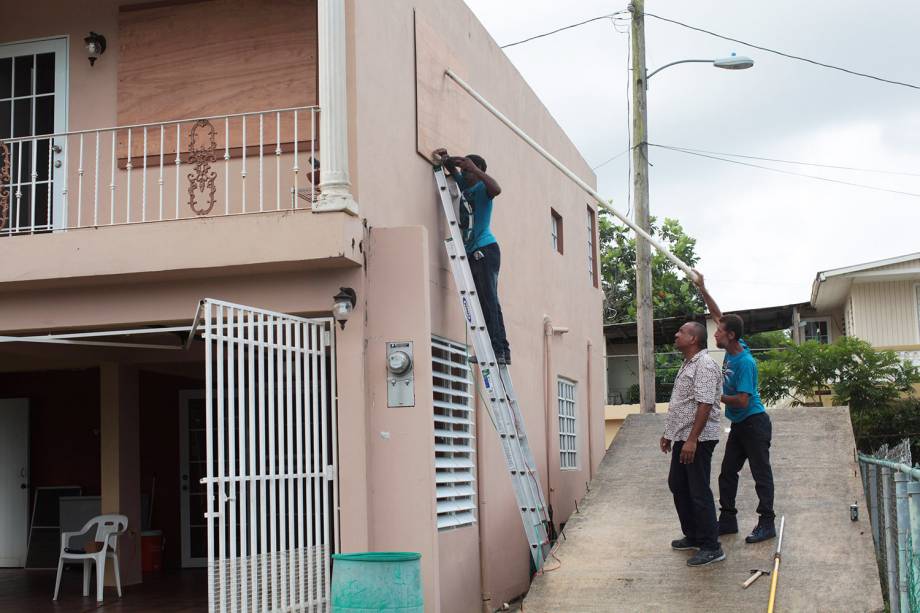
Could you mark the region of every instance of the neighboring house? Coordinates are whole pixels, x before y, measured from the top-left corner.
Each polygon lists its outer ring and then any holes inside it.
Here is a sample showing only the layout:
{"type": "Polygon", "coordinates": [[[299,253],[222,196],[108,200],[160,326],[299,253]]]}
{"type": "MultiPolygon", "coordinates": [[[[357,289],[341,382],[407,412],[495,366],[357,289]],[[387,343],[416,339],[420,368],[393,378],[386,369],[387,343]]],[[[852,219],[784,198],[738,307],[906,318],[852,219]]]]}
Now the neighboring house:
{"type": "Polygon", "coordinates": [[[895,351],[902,358],[920,366],[920,252],[897,257],[819,272],[813,284],[810,304],[798,312],[797,340],[817,340],[821,342],[832,342],[838,337],[844,335],[857,337],[868,342],[875,348],[895,351]]]}
{"type": "MultiPolygon", "coordinates": [[[[746,334],[776,330],[790,330],[793,342],[815,341],[829,344],[843,336],[855,336],[868,342],[876,349],[894,351],[902,359],[920,366],[920,252],[897,257],[819,272],[812,286],[810,302],[763,308],[734,311],[744,319],[746,334]]],[[[609,445],[627,414],[638,412],[638,366],[635,322],[605,324],[607,395],[605,414],[605,443],[609,445]]],[[[714,347],[714,323],[704,313],[692,316],[655,319],[655,346],[670,344],[677,329],[687,320],[705,321],[709,334],[709,350],[720,363],[724,353],[714,347]]],[[[656,411],[666,411],[666,397],[669,390],[663,387],[659,391],[656,411]]]]}
{"type": "Polygon", "coordinates": [[[0,516],[0,563],[22,566],[33,494],[38,487],[72,485],[101,498],[101,511],[127,513],[130,532],[121,539],[123,582],[141,582],[139,532],[148,526],[165,532],[167,567],[212,566],[212,600],[230,599],[226,590],[328,604],[329,555],[336,551],[420,551],[427,611],[480,611],[485,597],[494,609],[529,588],[530,556],[503,456],[467,362],[467,334],[441,239],[446,235],[427,154],[436,144],[483,155],[503,190],[495,205],[493,226],[503,252],[500,292],[529,439],[557,526],[568,519],[603,455],[602,293],[598,284],[596,210],[592,200],[442,75],[449,66],[583,179],[596,183],[590,167],[462,0],[288,0],[0,1],[0,341],[0,447],[4,452],[0,516]],[[333,300],[343,286],[358,297],[342,328],[332,321],[333,300]],[[387,370],[391,342],[412,352],[411,368],[387,370]],[[106,50],[90,63],[84,41],[91,31],[106,37],[106,50]],[[204,297],[228,301],[195,314],[204,297]],[[297,590],[306,564],[308,595],[297,590]],[[321,160],[321,177],[313,181],[313,160],[321,160]],[[209,464],[216,479],[202,485],[209,464]]]}

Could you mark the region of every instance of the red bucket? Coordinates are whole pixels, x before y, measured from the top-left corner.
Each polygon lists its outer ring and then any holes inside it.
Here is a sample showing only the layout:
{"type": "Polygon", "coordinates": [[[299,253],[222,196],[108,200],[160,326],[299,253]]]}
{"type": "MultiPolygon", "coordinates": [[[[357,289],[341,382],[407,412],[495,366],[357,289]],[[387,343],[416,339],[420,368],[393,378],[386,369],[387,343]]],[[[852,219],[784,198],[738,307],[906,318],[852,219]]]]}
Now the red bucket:
{"type": "Polygon", "coordinates": [[[161,571],[162,567],[163,536],[161,530],[154,530],[150,531],[143,531],[141,534],[141,551],[142,571],[145,573],[161,571]]]}

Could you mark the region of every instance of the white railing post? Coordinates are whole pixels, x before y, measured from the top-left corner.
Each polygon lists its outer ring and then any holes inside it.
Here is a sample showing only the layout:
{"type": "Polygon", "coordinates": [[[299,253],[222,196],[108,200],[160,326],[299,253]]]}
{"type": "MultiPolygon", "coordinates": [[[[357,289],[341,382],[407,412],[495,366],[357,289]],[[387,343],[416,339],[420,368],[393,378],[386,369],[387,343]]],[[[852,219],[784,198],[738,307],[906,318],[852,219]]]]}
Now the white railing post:
{"type": "Polygon", "coordinates": [[[322,146],[320,197],[313,207],[314,212],[325,212],[342,211],[357,215],[358,207],[352,196],[349,173],[347,75],[345,0],[318,0],[318,61],[320,107],[322,111],[320,118],[320,138],[322,146]]]}
{"type": "Polygon", "coordinates": [[[276,166],[276,210],[281,210],[281,156],[282,152],[281,143],[281,112],[276,112],[275,121],[276,119],[276,146],[275,150],[276,166]]]}
{"type": "Polygon", "coordinates": [[[159,214],[158,218],[161,222],[163,219],[164,191],[164,158],[165,136],[165,126],[161,124],[160,127],[160,140],[159,163],[158,193],[159,205],[159,214]]]}
{"type": "Polygon", "coordinates": [[[37,181],[38,177],[37,166],[38,161],[37,156],[37,148],[38,140],[34,138],[31,141],[31,171],[30,222],[30,234],[34,234],[35,230],[36,193],[37,191],[37,181]]]}
{"type": "Polygon", "coordinates": [[[181,154],[181,144],[180,123],[176,122],[176,146],[175,169],[175,215],[174,219],[179,219],[179,190],[180,176],[181,154]]]}
{"type": "Polygon", "coordinates": [[[128,132],[126,167],[126,194],[125,198],[126,204],[126,223],[131,223],[131,200],[132,172],[133,165],[132,160],[132,131],[129,127],[128,132]]]}
{"type": "Polygon", "coordinates": [[[226,117],[224,124],[225,138],[224,169],[225,183],[224,187],[225,199],[225,215],[230,215],[230,210],[229,206],[230,200],[230,158],[231,160],[229,144],[229,117],[226,117]]]}
{"type": "Polygon", "coordinates": [[[299,196],[298,191],[299,156],[298,145],[298,111],[295,109],[293,113],[293,165],[292,169],[293,175],[293,189],[292,208],[297,208],[297,201],[299,196]]]}
{"type": "Polygon", "coordinates": [[[76,227],[78,228],[82,227],[83,188],[84,170],[84,134],[79,134],[79,160],[78,171],[77,222],[76,227]]]}
{"type": "Polygon", "coordinates": [[[99,177],[100,161],[101,135],[99,131],[95,131],[95,150],[94,175],[93,219],[93,227],[98,226],[99,200],[99,177]]]}
{"type": "Polygon", "coordinates": [[[116,157],[117,143],[116,138],[117,130],[112,130],[111,147],[111,178],[109,186],[110,194],[110,225],[113,225],[115,221],[115,192],[116,184],[115,179],[117,163],[117,155],[116,157]]]}
{"type": "Polygon", "coordinates": [[[147,189],[147,168],[148,146],[148,128],[145,126],[143,130],[143,165],[142,188],[142,201],[141,205],[142,211],[142,216],[141,218],[142,222],[146,222],[147,218],[146,211],[147,189]]]}

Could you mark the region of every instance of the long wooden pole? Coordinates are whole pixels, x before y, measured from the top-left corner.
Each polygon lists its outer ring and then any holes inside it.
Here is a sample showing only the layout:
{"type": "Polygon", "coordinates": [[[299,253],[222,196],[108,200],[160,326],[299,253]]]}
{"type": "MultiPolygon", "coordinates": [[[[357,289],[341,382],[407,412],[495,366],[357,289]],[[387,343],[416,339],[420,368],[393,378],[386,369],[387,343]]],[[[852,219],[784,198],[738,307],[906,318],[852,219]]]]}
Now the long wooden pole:
{"type": "MultiPolygon", "coordinates": [[[[644,0],[632,0],[629,9],[632,14],[631,28],[632,82],[632,124],[633,190],[635,202],[635,222],[650,235],[647,127],[646,73],[644,17],[644,0]]],[[[655,409],[655,378],[651,256],[650,243],[641,236],[636,237],[636,280],[637,338],[639,369],[640,411],[644,413],[653,413],[655,409]]]]}
{"type": "Polygon", "coordinates": [[[781,517],[777,548],[774,557],[774,564],[771,579],[771,585],[768,606],[768,613],[773,613],[775,604],[777,587],[778,585],[778,576],[781,558],[781,551],[784,528],[784,516],[781,517]]]}
{"type": "Polygon", "coordinates": [[[455,82],[472,97],[548,161],[593,198],[599,206],[612,214],[633,230],[638,235],[646,240],[673,263],[690,278],[694,279],[696,275],[688,265],[668,250],[665,246],[604,199],[598,192],[560,162],[497,109],[461,78],[448,68],[444,73],[455,82]]]}

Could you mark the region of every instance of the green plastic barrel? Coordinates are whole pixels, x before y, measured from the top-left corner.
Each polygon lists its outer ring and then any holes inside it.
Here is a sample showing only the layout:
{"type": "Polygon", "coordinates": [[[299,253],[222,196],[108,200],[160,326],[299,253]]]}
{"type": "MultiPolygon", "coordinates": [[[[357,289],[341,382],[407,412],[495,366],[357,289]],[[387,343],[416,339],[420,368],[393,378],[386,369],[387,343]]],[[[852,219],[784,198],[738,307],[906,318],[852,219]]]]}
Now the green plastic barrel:
{"type": "Polygon", "coordinates": [[[382,611],[405,613],[423,613],[424,609],[420,565],[421,554],[410,552],[369,552],[363,553],[334,554],[331,588],[332,612],[367,613],[382,611]]]}

